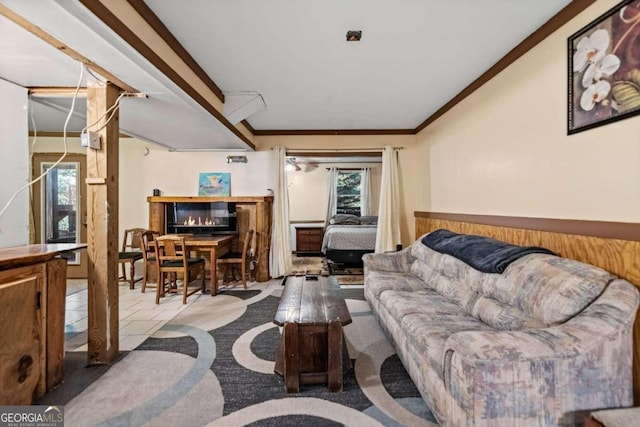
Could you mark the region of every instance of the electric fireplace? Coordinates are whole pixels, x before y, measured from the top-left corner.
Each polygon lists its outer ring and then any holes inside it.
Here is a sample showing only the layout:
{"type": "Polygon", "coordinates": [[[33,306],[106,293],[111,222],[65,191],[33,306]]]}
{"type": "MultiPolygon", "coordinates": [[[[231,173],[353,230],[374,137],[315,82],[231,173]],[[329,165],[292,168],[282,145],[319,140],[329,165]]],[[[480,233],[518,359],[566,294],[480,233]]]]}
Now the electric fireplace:
{"type": "Polygon", "coordinates": [[[189,203],[176,202],[172,203],[166,203],[166,229],[167,233],[191,233],[195,235],[202,235],[225,234],[237,233],[237,225],[236,204],[233,202],[203,202],[189,203]]]}

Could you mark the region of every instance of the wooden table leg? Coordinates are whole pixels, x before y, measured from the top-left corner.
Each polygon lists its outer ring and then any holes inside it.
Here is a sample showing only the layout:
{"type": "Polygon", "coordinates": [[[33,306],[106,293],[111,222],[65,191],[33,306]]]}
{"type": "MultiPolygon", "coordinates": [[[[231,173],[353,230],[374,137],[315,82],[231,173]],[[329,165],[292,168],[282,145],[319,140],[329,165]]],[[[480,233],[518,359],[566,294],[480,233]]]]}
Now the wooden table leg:
{"type": "Polygon", "coordinates": [[[328,354],[327,368],[328,372],[328,387],[331,392],[341,392],[343,388],[342,346],[343,337],[342,324],[338,321],[330,321],[328,325],[328,338],[327,336],[328,354]]]}
{"type": "Polygon", "coordinates": [[[211,296],[216,296],[218,290],[217,267],[217,248],[215,245],[211,247],[210,254],[210,259],[211,281],[210,279],[211,285],[211,296]]]}
{"type": "Polygon", "coordinates": [[[284,378],[286,391],[289,393],[294,392],[299,392],[300,387],[299,368],[299,359],[298,324],[293,322],[286,322],[283,329],[284,339],[284,350],[285,354],[284,361],[284,378]]]}
{"type": "Polygon", "coordinates": [[[284,378],[284,360],[285,356],[284,347],[284,332],[283,332],[279,342],[274,369],[274,372],[284,378]]]}

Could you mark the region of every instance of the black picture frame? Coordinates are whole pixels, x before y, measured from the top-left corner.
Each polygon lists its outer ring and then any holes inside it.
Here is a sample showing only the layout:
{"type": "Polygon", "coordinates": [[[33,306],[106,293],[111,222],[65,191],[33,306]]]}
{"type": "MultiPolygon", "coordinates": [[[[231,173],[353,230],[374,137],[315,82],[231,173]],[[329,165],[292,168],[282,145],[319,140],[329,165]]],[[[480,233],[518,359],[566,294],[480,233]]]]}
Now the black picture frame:
{"type": "Polygon", "coordinates": [[[568,135],[631,117],[640,114],[640,0],[624,0],[592,22],[568,38],[568,135]]]}

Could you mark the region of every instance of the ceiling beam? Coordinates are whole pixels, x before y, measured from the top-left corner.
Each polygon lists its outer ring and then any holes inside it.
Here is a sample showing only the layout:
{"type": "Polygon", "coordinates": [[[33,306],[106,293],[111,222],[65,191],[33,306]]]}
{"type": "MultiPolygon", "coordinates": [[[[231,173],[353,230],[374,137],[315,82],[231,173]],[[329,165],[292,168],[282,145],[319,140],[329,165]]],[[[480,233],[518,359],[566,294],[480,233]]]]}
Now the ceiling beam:
{"type": "Polygon", "coordinates": [[[5,6],[0,4],[0,14],[16,24],[68,56],[82,63],[87,67],[100,75],[117,86],[124,91],[135,93],[140,92],[100,66],[51,35],[5,6]]]}
{"type": "Polygon", "coordinates": [[[244,120],[241,121],[241,122],[251,133],[255,135],[256,131],[255,130],[246,119],[244,120]]]}
{"type": "Polygon", "coordinates": [[[514,62],[549,36],[592,4],[597,0],[574,0],[565,7],[537,30],[514,48],[495,64],[452,99],[423,122],[414,130],[415,135],[447,112],[509,66],[514,62]]]}
{"type": "Polygon", "coordinates": [[[76,94],[76,87],[28,87],[28,93],[33,96],[40,97],[55,97],[59,98],[66,97],[87,97],[87,87],[82,87],[78,88],[76,94]]]}
{"type": "MultiPolygon", "coordinates": [[[[58,131],[34,131],[30,130],[28,133],[30,137],[52,137],[61,138],[64,136],[64,132],[58,131]]],[[[71,138],[75,137],[79,138],[82,134],[78,131],[66,131],[66,136],[71,138]]],[[[126,138],[132,138],[131,136],[121,133],[119,135],[119,139],[126,138]]]]}

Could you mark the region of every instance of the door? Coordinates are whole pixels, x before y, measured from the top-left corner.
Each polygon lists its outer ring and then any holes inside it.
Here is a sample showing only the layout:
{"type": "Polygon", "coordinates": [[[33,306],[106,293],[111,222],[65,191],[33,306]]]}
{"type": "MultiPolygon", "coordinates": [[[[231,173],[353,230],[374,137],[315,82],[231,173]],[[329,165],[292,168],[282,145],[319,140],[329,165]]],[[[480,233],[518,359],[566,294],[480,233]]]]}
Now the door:
{"type": "MultiPolygon", "coordinates": [[[[44,172],[50,170],[33,188],[34,225],[35,231],[35,243],[86,243],[87,239],[86,224],[86,156],[81,154],[69,154],[59,163],[55,165],[62,153],[35,153],[33,157],[33,173],[35,178],[44,172]]],[[[67,278],[87,278],[87,256],[86,251],[75,251],[65,256],[68,262],[67,273],[67,278]]]]}

